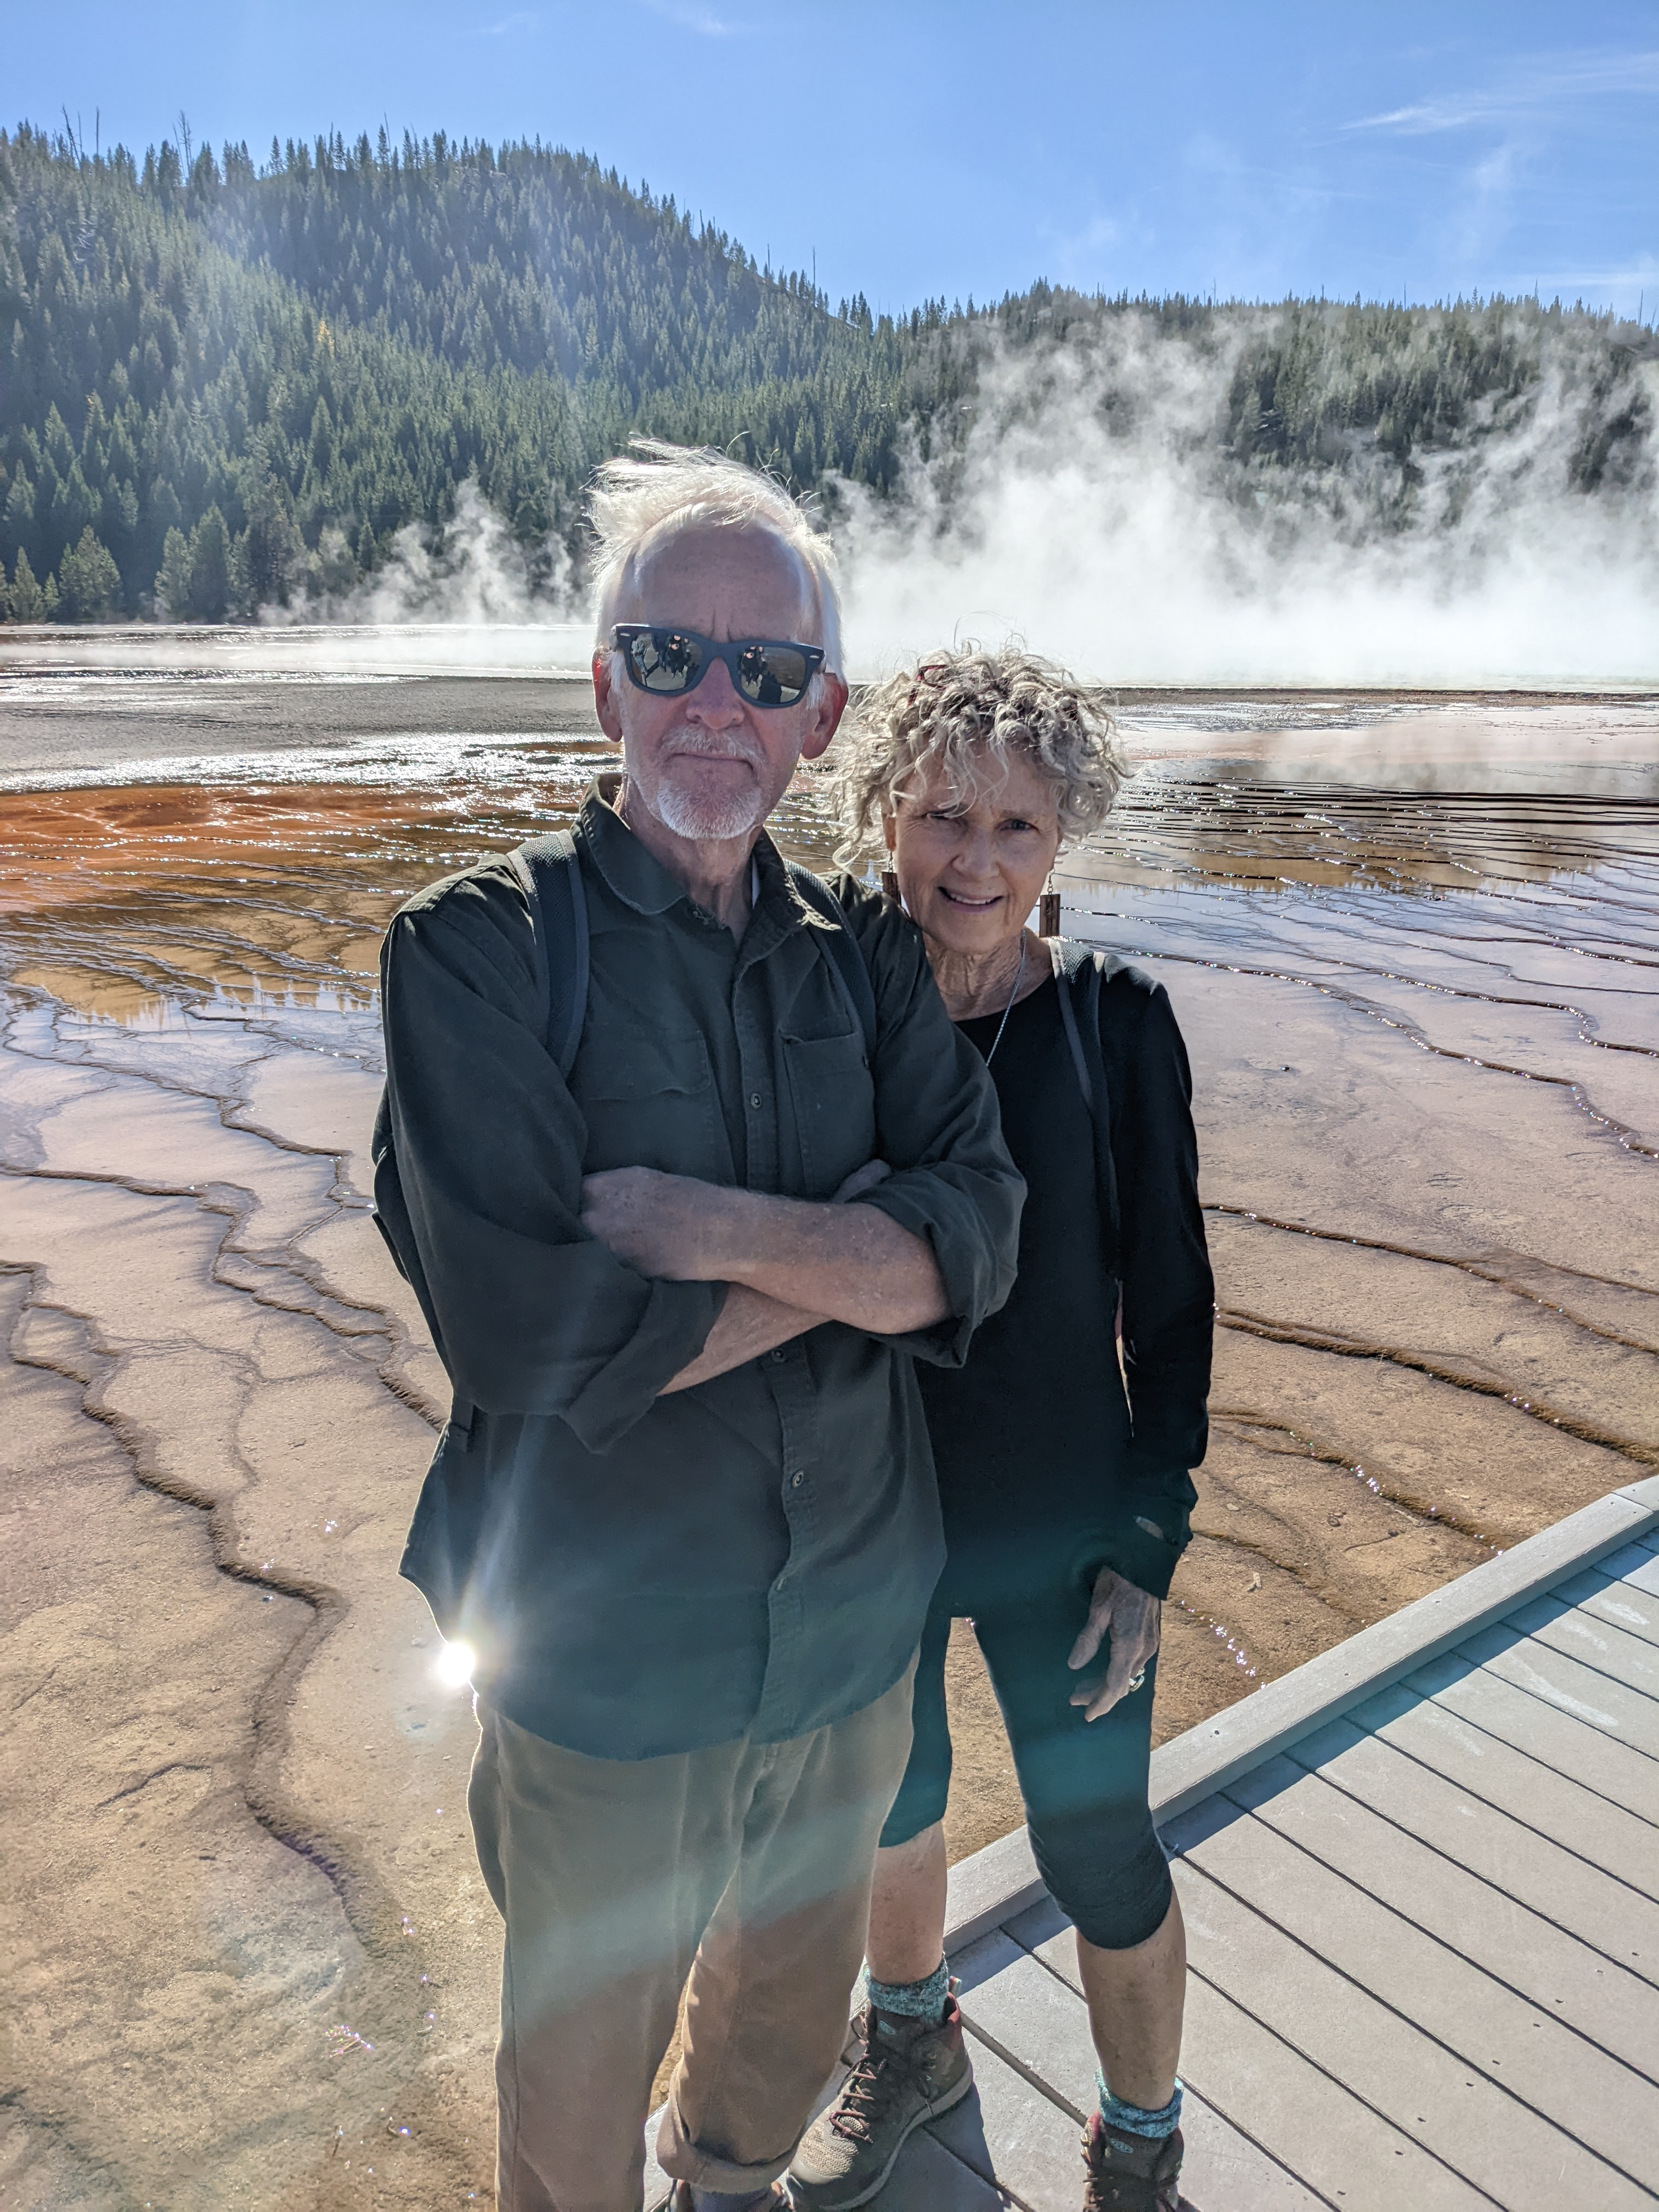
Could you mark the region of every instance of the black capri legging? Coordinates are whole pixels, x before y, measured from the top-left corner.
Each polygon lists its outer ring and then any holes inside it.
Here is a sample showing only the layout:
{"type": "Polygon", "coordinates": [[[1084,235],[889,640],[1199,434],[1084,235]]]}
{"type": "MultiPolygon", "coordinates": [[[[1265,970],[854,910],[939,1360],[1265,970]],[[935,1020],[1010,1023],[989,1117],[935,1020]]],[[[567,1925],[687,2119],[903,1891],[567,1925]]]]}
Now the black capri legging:
{"type": "Polygon", "coordinates": [[[971,1615],[1010,1741],[1036,1866],[1057,1902],[1089,1942],[1108,1951],[1133,1948],[1157,1931],[1169,1910],[1173,1885],[1149,1809],[1148,1788],[1156,1661],[1148,1665],[1145,1685],[1091,1723],[1068,1700],[1081,1680],[1097,1680],[1105,1655],[1083,1675],[1067,1668],[1068,1655],[1086,1618],[1092,1577],[1057,1577],[1047,1602],[972,1604],[973,1592],[951,1583],[949,1569],[924,1630],[913,1698],[914,1741],[908,1765],[881,1838],[883,1848],[908,1841],[944,1817],[953,1758],[945,1698],[945,1657],[952,1615],[971,1615]]]}

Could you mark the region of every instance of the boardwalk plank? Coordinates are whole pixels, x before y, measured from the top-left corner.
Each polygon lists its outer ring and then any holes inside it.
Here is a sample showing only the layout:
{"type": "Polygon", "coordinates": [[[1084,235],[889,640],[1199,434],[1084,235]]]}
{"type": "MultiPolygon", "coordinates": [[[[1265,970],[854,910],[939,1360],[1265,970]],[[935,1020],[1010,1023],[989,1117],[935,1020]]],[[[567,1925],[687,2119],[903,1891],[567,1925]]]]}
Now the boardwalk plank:
{"type": "MultiPolygon", "coordinates": [[[[1277,1761],[1231,1788],[1229,1795],[1250,1806],[1258,1820],[1509,1988],[1563,2028],[1591,2039],[1583,2049],[1592,2064],[1607,2052],[1643,2076],[1650,2092],[1659,2081],[1659,1989],[1613,1963],[1607,1949],[1596,1949],[1469,1869],[1467,1853],[1450,1859],[1399,1826],[1405,1799],[1437,1785],[1393,1751],[1362,1738],[1348,1756],[1321,1764],[1317,1774],[1303,1771],[1301,1757],[1277,1761]],[[1370,1784],[1363,1796],[1345,1793],[1350,1774],[1370,1784]]],[[[1568,1860],[1568,1871],[1632,1904],[1628,1893],[1568,1860]]],[[[1472,1808],[1454,1800],[1448,1827],[1480,1826],[1472,1808]]],[[[1607,1945],[1621,1942],[1620,1931],[1609,1925],[1601,1931],[1607,1945]]],[[[1571,2113],[1556,2112],[1563,2124],[1578,2132],[1571,2113]]]]}
{"type": "MultiPolygon", "coordinates": [[[[1097,2102],[1097,2063],[1085,2006],[1075,1980],[1075,1950],[1061,1938],[1070,1972],[1060,1977],[1028,1951],[1006,1942],[1000,1952],[962,1964],[963,2013],[973,2031],[1011,2052],[1075,2112],[1078,2124],[1097,2102]]],[[[1181,2121],[1186,2149],[1182,2191],[1194,2207],[1227,2212],[1317,2212],[1322,2200],[1218,2114],[1189,2081],[1181,2121]]]]}
{"type": "MultiPolygon", "coordinates": [[[[1464,2179],[1514,2212],[1560,2212],[1563,2204],[1595,2204],[1600,2212],[1651,2212],[1651,2194],[1622,2176],[1469,2063],[1466,2063],[1328,1963],[1304,1948],[1188,1858],[1174,1867],[1197,1970],[1286,2043],[1302,2052],[1464,2179]]],[[[1220,1848],[1225,1863],[1236,1856],[1237,1825],[1198,1847],[1200,1855],[1220,1848]]],[[[1286,2160],[1310,2181],[1316,2178],[1303,2157],[1286,2160]]],[[[1340,2185],[1350,2188],[1358,2169],[1346,2160],[1340,2185]]],[[[1269,2148],[1284,2156],[1282,2145],[1268,2136],[1269,2148]]],[[[1297,1853],[1303,1870],[1314,1863],[1297,1853]]]]}
{"type": "MultiPolygon", "coordinates": [[[[1406,1916],[1395,1911],[1259,1817],[1210,1838],[1190,1856],[1203,1871],[1407,2021],[1607,2164],[1622,2168],[1645,2189],[1659,2183],[1659,2087],[1562,2025],[1551,2010],[1521,1996],[1406,1916]]],[[[1285,1794],[1324,1828],[1367,1817],[1316,1777],[1300,1777],[1285,1794]]],[[[1590,2159],[1580,2169],[1587,2186],[1601,2181],[1590,2159]]],[[[1453,1870],[1430,1856],[1428,1879],[1453,1870]]]]}
{"type": "MultiPolygon", "coordinates": [[[[1052,1897],[1045,1894],[1042,1900],[1006,1923],[1006,1933],[1023,1948],[1034,1953],[1055,1938],[1068,1936],[1073,1925],[1052,1897]]],[[[1063,1977],[1071,1987],[1079,1988],[1073,1957],[1073,1963],[1063,1977]]]]}
{"type": "MultiPolygon", "coordinates": [[[[1459,1656],[1433,1661],[1408,1677],[1405,1686],[1487,1733],[1650,1825],[1659,1826],[1659,1764],[1569,1713],[1518,1688],[1501,1676],[1459,1656]]],[[[1593,1828],[1586,1831],[1586,1854],[1595,1855],[1602,1841],[1593,1828]]],[[[1363,1721],[1378,1701],[1370,1700],[1355,1714],[1363,1721]]]]}
{"type": "Polygon", "coordinates": [[[1004,2212],[1011,2201],[1001,2189],[983,2177],[986,2160],[979,2108],[972,2097],[951,2118],[965,2155],[959,2157],[933,2131],[920,2130],[907,2144],[891,2178],[868,2203],[866,2212],[1004,2212]]]}
{"type": "Polygon", "coordinates": [[[1005,1929],[998,1929],[950,1958],[951,1970],[957,1983],[957,1999],[965,2021],[1041,2080],[1053,2101],[1066,2112],[1073,2129],[1079,2127],[1094,2100],[1091,2063],[1080,2078],[1067,2066],[1057,2071],[1048,2062],[1057,2049],[1070,2050],[1070,2043],[1055,2044],[1056,2023],[1081,1998],[1043,1967],[1005,1929]]]}
{"type": "MultiPolygon", "coordinates": [[[[978,2038],[969,2038],[976,2087],[971,2097],[928,2130],[971,2166],[982,2160],[988,2143],[996,2181],[1033,2212],[1075,2212],[1082,2190],[1077,2122],[978,2038]]],[[[907,2204],[894,2212],[909,2212],[907,2204]]]]}
{"type": "Polygon", "coordinates": [[[1344,1717],[1483,1802],[1595,1865],[1652,1901],[1659,1902],[1659,1838],[1649,1823],[1439,1703],[1403,1685],[1389,1689],[1344,1717]]]}
{"type": "MultiPolygon", "coordinates": [[[[1656,1561],[1652,1552],[1641,1542],[1632,1541],[1620,1549],[1603,1555],[1587,1571],[1614,1580],[1656,1573],[1656,1561]]],[[[1650,1590],[1656,1586],[1650,1580],[1642,1586],[1650,1590]]]]}
{"type": "MultiPolygon", "coordinates": [[[[1182,2066],[1182,2078],[1200,2091],[1212,2109],[1232,2116],[1273,2157],[1322,2200],[1348,2212],[1466,2212],[1492,2203],[1400,2129],[1395,2127],[1218,1988],[1207,1971],[1210,1961],[1195,1952],[1188,1987],[1182,2066]]],[[[1038,1954],[1054,1972],[1076,1972],[1069,1937],[1050,1938],[1038,1954]]],[[[1209,2205],[1194,2197],[1197,2212],[1231,2212],[1224,2197],[1209,2205]]]]}
{"type": "Polygon", "coordinates": [[[1595,1616],[1588,1607],[1565,1601],[1563,1596],[1553,1592],[1548,1597],[1530,1601],[1510,1616],[1507,1624],[1526,1630],[1531,1643],[1565,1655],[1601,1675],[1638,1690],[1650,1699],[1659,1694],[1659,1648],[1616,1621],[1595,1616]]]}
{"type": "Polygon", "coordinates": [[[1646,1589],[1637,1577],[1611,1577],[1600,1567],[1588,1570],[1558,1586],[1554,1595],[1573,1604],[1592,1619],[1616,1626],[1654,1645],[1659,1647],[1659,1562],[1644,1556],[1656,1587],[1646,1589]]]}
{"type": "Polygon", "coordinates": [[[1483,1670],[1642,1753],[1654,1764],[1654,1782],[1659,1785],[1659,1701],[1543,1645],[1532,1637],[1519,1639],[1506,1627],[1480,1631],[1459,1647],[1459,1656],[1479,1662],[1483,1670]]]}
{"type": "MultiPolygon", "coordinates": [[[[1659,1592],[1659,1559],[1650,1552],[1617,1570],[1620,1579],[1631,1587],[1650,1595],[1659,1592]]],[[[1610,1563],[1603,1562],[1601,1571],[1613,1571],[1610,1563]]],[[[1623,1559],[1625,1554],[1616,1554],[1614,1559],[1623,1559]]]]}
{"type": "MultiPolygon", "coordinates": [[[[1344,1718],[1296,1747],[1291,1757],[1404,1832],[1402,1864],[1412,1864],[1418,1838],[1559,1930],[1570,1948],[1554,1953],[1555,1984],[1541,1978],[1532,1993],[1579,2027],[1635,2063],[1632,2050],[1659,2061],[1659,1905],[1406,1753],[1391,1739],[1358,1729],[1344,1718]],[[1617,1968],[1610,1976],[1595,1970],[1611,1960],[1617,1968]]],[[[1505,1943],[1496,1963],[1481,1954],[1481,1961],[1513,1981],[1522,1955],[1505,1943]]],[[[1600,1802],[1578,1792],[1571,1810],[1582,1819],[1601,1812],[1600,1802]]],[[[1373,1893],[1398,1904],[1398,1896],[1379,1878],[1373,1893]]],[[[1444,1936],[1447,1929],[1425,1917],[1423,1923],[1444,1936]]],[[[1505,1759],[1520,1759],[1505,1747],[1494,1747],[1505,1759]]]]}

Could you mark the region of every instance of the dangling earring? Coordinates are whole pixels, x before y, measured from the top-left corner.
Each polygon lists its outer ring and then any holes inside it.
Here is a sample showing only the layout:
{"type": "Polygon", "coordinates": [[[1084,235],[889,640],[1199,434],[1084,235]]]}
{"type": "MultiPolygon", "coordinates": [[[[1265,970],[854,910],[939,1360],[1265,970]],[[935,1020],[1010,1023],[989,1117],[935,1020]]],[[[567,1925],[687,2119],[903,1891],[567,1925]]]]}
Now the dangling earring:
{"type": "Polygon", "coordinates": [[[886,898],[896,904],[900,903],[901,896],[899,881],[896,872],[890,869],[884,869],[881,872],[880,881],[882,892],[886,898]]]}
{"type": "Polygon", "coordinates": [[[1061,902],[1060,893],[1054,888],[1052,873],[1048,884],[1041,895],[1039,904],[1039,935],[1045,939],[1057,938],[1060,935],[1061,920],[1061,902]]]}

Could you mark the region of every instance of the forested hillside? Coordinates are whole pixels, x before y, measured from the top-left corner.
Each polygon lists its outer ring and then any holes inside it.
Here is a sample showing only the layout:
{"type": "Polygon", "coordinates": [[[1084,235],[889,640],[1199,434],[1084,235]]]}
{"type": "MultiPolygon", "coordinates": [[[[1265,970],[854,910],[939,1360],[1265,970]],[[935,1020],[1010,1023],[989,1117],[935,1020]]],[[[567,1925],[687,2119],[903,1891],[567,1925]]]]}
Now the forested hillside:
{"type": "MultiPolygon", "coordinates": [[[[0,581],[12,620],[143,614],[212,620],[276,604],[340,604],[409,524],[441,525],[471,477],[544,575],[579,550],[578,494],[592,465],[639,431],[739,447],[804,488],[848,480],[891,492],[910,454],[948,454],[993,397],[989,366],[1016,358],[1041,378],[1046,359],[1133,333],[1174,341],[1214,368],[1216,461],[1243,498],[1276,497],[1310,479],[1362,477],[1377,455],[1391,464],[1373,520],[1409,500],[1415,458],[1486,437],[1532,405],[1563,348],[1574,361],[1571,471],[1586,496],[1616,489],[1651,465],[1650,409],[1635,367],[1641,334],[1582,312],[1503,301],[1425,311],[1305,301],[1265,307],[1085,298],[1042,285],[990,307],[931,302],[902,319],[874,319],[862,297],[833,307],[802,275],[762,270],[738,243],[579,155],[538,147],[333,139],[272,148],[258,166],[243,146],[99,155],[22,125],[0,149],[0,581]]],[[[1103,409],[1132,404],[1108,386],[1103,409]]]]}

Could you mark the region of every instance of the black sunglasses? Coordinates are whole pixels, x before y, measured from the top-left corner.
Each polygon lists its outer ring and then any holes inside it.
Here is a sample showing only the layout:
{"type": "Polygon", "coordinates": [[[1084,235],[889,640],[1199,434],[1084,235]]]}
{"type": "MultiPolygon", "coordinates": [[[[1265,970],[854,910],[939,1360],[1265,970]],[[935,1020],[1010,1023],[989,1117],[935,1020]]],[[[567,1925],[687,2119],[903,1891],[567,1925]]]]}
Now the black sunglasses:
{"type": "Polygon", "coordinates": [[[635,687],[653,696],[683,696],[695,690],[715,659],[725,662],[737,694],[749,704],[769,708],[788,708],[799,702],[824,658],[823,648],[788,641],[749,639],[720,642],[696,632],[652,624],[623,623],[613,628],[613,642],[623,653],[629,678],[635,687]]]}

